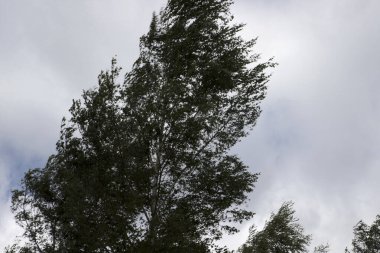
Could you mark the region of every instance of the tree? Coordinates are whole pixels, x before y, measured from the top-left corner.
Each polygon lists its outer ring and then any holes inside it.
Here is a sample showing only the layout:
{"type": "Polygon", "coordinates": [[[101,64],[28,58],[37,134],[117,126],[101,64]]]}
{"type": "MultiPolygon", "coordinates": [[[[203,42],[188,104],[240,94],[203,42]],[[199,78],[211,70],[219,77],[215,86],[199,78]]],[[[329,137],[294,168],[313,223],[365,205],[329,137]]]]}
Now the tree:
{"type": "Polygon", "coordinates": [[[327,244],[325,245],[321,244],[323,245],[318,245],[318,246],[314,248],[314,253],[328,253],[329,251],[329,245],[327,244]]]}
{"type": "Polygon", "coordinates": [[[71,118],[63,120],[60,139],[57,143],[56,153],[50,157],[44,168],[28,170],[22,182],[21,188],[13,192],[12,207],[18,222],[25,230],[24,236],[30,241],[25,247],[33,252],[208,252],[212,250],[220,251],[213,242],[220,238],[223,231],[232,233],[238,231],[232,224],[251,218],[253,213],[240,207],[247,199],[247,193],[253,190],[257,175],[250,173],[240,159],[228,152],[254,125],[260,113],[259,103],[265,96],[266,84],[269,79],[266,69],[275,65],[272,61],[256,63],[260,56],[251,53],[255,40],[245,41],[238,35],[244,25],[232,23],[233,18],[229,11],[232,0],[169,0],[167,5],[158,16],[154,13],[149,32],[140,39],[140,55],[130,72],[126,74],[123,84],[118,84],[120,69],[113,59],[111,70],[99,74],[98,87],[84,92],[81,100],[75,100],[70,110],[71,118]]]}
{"type": "MultiPolygon", "coordinates": [[[[352,253],[376,253],[380,252],[380,215],[377,215],[375,220],[372,225],[368,225],[362,221],[359,221],[354,228],[354,238],[352,241],[352,253]]],[[[347,248],[345,252],[349,252],[347,248]]]]}
{"type": "MultiPolygon", "coordinates": [[[[272,214],[270,218],[266,223],[262,231],[257,231],[254,225],[250,229],[249,237],[247,241],[238,251],[242,253],[296,253],[307,252],[307,247],[310,243],[311,239],[311,235],[305,235],[303,227],[298,223],[298,219],[294,217],[293,202],[285,202],[280,208],[276,214],[272,214]]],[[[314,252],[326,252],[328,247],[324,246],[316,247],[314,252]]]]}

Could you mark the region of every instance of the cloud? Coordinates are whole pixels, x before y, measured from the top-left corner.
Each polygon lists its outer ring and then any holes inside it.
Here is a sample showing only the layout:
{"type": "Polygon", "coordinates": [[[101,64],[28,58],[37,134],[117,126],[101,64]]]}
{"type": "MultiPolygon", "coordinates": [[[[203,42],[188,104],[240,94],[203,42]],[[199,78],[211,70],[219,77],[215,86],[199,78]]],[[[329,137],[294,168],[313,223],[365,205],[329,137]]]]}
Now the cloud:
{"type": "MultiPolygon", "coordinates": [[[[342,252],[345,246],[349,246],[352,238],[352,227],[361,219],[371,222],[380,208],[380,204],[377,200],[375,182],[380,179],[379,161],[380,125],[379,121],[380,111],[378,96],[380,88],[377,84],[380,76],[378,71],[380,55],[378,17],[379,3],[375,1],[321,1],[317,2],[291,1],[278,5],[261,1],[239,3],[235,7],[236,16],[247,24],[244,36],[251,37],[259,34],[258,51],[263,51],[263,59],[274,55],[280,64],[275,71],[269,88],[267,100],[263,103],[263,113],[254,131],[236,150],[255,171],[261,171],[257,189],[252,196],[252,205],[257,214],[256,221],[261,222],[267,218],[270,211],[278,208],[281,202],[294,199],[297,212],[308,233],[313,233],[315,243],[330,243],[332,252],[342,252]]],[[[235,248],[243,239],[234,243],[235,248]]]]}
{"type": "Polygon", "coordinates": [[[14,241],[15,238],[22,233],[20,229],[15,222],[12,214],[9,209],[10,203],[8,196],[9,188],[9,183],[7,180],[8,176],[6,166],[7,162],[1,159],[0,160],[0,224],[1,232],[0,243],[0,247],[7,245],[14,241]]]}

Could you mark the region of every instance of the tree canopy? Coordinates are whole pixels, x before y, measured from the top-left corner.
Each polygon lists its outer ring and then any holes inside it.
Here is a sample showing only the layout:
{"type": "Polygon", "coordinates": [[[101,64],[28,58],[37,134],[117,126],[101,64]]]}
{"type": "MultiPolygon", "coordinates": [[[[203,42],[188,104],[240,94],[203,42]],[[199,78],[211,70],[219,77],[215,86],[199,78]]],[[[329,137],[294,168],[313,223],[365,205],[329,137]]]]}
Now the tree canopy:
{"type": "MultiPolygon", "coordinates": [[[[352,241],[352,253],[380,253],[380,215],[377,215],[375,220],[372,225],[368,225],[362,221],[359,221],[354,228],[354,238],[352,241]]],[[[346,252],[349,252],[346,248],[346,252]]]]}
{"type": "Polygon", "coordinates": [[[259,104],[264,98],[269,75],[266,70],[276,64],[270,61],[258,64],[259,55],[251,52],[256,40],[245,41],[239,34],[244,25],[234,23],[229,9],[233,1],[227,0],[169,0],[166,6],[158,15],[154,14],[148,33],[140,38],[140,56],[120,84],[120,69],[113,59],[111,70],[103,72],[98,76],[98,87],[83,92],[82,99],[74,100],[70,109],[71,117],[62,121],[60,138],[57,143],[56,153],[49,158],[45,167],[28,170],[22,182],[21,187],[13,192],[12,207],[17,221],[25,230],[24,237],[28,240],[26,245],[9,247],[9,252],[199,252],[222,251],[213,243],[219,239],[224,231],[231,233],[238,231],[233,224],[251,218],[253,213],[240,207],[247,199],[247,194],[253,190],[257,175],[249,172],[243,162],[229,151],[255,124],[260,112],[259,104]]]}
{"type": "MultiPolygon", "coordinates": [[[[247,241],[239,250],[240,253],[299,253],[308,252],[307,247],[310,243],[311,239],[311,235],[305,235],[303,227],[298,223],[298,219],[294,215],[295,211],[294,211],[292,202],[285,202],[280,208],[276,214],[272,214],[269,220],[265,224],[264,228],[260,231],[257,231],[256,227],[252,226],[250,229],[249,237],[247,241]]],[[[315,252],[323,252],[327,248],[322,246],[321,246],[315,249],[315,252]]]]}

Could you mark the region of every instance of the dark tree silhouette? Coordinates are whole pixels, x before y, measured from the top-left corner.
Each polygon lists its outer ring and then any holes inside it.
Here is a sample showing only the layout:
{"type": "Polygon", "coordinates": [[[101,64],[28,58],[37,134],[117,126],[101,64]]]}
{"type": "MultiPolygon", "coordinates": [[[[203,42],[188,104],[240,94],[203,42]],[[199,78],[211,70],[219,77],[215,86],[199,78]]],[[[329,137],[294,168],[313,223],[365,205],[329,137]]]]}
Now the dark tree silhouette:
{"type": "Polygon", "coordinates": [[[167,6],[157,15],[153,15],[150,30],[140,41],[140,55],[122,84],[117,83],[120,70],[113,59],[111,70],[100,73],[97,87],[83,93],[82,99],[74,101],[70,111],[72,116],[67,120],[63,120],[60,139],[57,143],[56,153],[50,157],[44,168],[28,170],[22,182],[21,188],[13,192],[12,207],[18,222],[25,230],[24,236],[28,241],[27,245],[8,248],[9,252],[197,252],[222,251],[213,244],[226,231],[232,233],[238,231],[232,224],[251,218],[253,213],[239,207],[247,200],[247,193],[253,190],[257,175],[251,174],[237,156],[228,152],[253,127],[260,113],[259,103],[265,96],[266,84],[269,77],[265,69],[275,66],[273,62],[257,63],[259,56],[251,53],[255,40],[245,41],[238,35],[244,25],[231,23],[233,18],[229,11],[232,0],[169,0],[167,6]]]}
{"type": "MultiPolygon", "coordinates": [[[[380,253],[380,215],[377,215],[375,220],[372,225],[368,225],[360,220],[354,228],[354,238],[352,241],[352,248],[351,252],[356,253],[380,253]]],[[[350,252],[347,248],[345,252],[350,252]]]]}
{"type": "MultiPolygon", "coordinates": [[[[285,202],[281,207],[276,214],[272,214],[269,220],[261,231],[257,231],[254,226],[251,227],[249,237],[247,241],[238,251],[242,253],[298,253],[307,252],[307,247],[310,243],[311,239],[311,235],[305,235],[303,227],[298,223],[298,219],[294,217],[293,202],[285,202]]],[[[315,248],[315,252],[325,252],[322,250],[327,250],[327,246],[320,246],[315,248]]]]}

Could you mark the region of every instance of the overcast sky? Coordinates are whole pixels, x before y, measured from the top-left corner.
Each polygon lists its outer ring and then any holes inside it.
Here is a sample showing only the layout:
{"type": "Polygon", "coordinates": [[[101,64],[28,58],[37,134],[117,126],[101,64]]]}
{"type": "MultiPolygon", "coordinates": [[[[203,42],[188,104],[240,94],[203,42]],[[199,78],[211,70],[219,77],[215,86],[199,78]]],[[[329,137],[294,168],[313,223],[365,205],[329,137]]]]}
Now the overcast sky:
{"type": "MultiPolygon", "coordinates": [[[[253,172],[262,172],[248,205],[257,213],[253,220],[243,225],[241,233],[223,240],[233,250],[246,240],[249,226],[254,223],[261,227],[272,212],[279,208],[284,201],[293,200],[297,214],[307,233],[313,234],[313,244],[330,243],[332,253],[342,252],[351,243],[353,226],[361,219],[370,224],[380,212],[379,183],[380,179],[380,0],[237,0],[232,10],[236,20],[247,24],[243,33],[246,38],[259,37],[255,52],[261,52],[263,61],[274,56],[279,65],[273,72],[266,99],[262,106],[263,112],[253,132],[232,151],[241,156],[253,172]]],[[[17,185],[25,171],[30,168],[43,166],[49,155],[54,152],[62,116],[66,115],[73,98],[79,98],[82,90],[95,86],[100,70],[109,68],[112,57],[116,55],[121,66],[128,70],[138,54],[138,38],[147,31],[152,13],[166,3],[162,0],[0,0],[0,243],[0,249],[11,242],[20,231],[12,218],[9,207],[10,190],[17,185]]]]}

